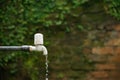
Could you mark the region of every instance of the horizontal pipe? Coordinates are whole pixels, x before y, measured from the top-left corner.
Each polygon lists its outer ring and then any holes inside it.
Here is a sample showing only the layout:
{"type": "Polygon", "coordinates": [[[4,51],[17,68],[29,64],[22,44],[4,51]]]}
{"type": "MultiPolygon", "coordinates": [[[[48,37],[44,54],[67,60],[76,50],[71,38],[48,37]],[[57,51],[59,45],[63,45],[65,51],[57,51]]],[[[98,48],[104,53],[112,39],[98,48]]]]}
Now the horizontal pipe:
{"type": "Polygon", "coordinates": [[[32,46],[25,45],[23,46],[0,46],[0,51],[43,51],[43,55],[47,55],[48,53],[46,47],[42,45],[32,46]]]}
{"type": "Polygon", "coordinates": [[[0,46],[0,51],[29,51],[29,46],[0,46]]]}

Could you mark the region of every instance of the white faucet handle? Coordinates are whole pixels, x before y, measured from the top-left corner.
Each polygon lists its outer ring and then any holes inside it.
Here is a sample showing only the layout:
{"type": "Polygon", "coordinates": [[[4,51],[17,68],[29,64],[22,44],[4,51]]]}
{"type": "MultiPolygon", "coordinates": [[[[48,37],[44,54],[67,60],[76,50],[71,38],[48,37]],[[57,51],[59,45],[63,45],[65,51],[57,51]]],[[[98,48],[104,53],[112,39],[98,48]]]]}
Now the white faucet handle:
{"type": "Polygon", "coordinates": [[[34,45],[43,45],[43,34],[39,33],[36,33],[34,36],[34,45]]]}

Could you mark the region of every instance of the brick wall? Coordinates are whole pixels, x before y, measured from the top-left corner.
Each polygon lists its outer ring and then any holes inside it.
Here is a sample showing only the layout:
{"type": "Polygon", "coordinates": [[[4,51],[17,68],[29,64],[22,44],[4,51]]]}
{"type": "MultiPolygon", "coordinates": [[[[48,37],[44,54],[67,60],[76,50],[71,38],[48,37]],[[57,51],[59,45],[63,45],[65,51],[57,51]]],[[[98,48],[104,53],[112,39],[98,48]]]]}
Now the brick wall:
{"type": "MultiPolygon", "coordinates": [[[[114,26],[113,25],[113,30],[111,31],[106,32],[109,33],[109,36],[105,36],[109,39],[108,40],[104,42],[102,47],[99,46],[95,47],[92,48],[92,54],[88,54],[90,55],[90,59],[94,62],[95,62],[95,69],[89,73],[88,72],[88,76],[86,80],[120,80],[120,25],[118,24],[114,26]]],[[[104,35],[106,35],[105,33],[104,35]]]]}
{"type": "Polygon", "coordinates": [[[82,32],[80,33],[75,31],[75,34],[74,32],[69,34],[59,33],[57,35],[56,38],[51,40],[51,43],[53,43],[49,51],[49,58],[50,62],[49,67],[49,80],[120,80],[120,26],[118,23],[117,25],[109,26],[109,30],[108,28],[100,30],[96,29],[92,30],[94,31],[84,32],[86,33],[82,32]],[[57,36],[61,36],[59,35],[64,35],[61,37],[57,37],[57,36]],[[51,52],[53,53],[50,53],[51,52]]]}

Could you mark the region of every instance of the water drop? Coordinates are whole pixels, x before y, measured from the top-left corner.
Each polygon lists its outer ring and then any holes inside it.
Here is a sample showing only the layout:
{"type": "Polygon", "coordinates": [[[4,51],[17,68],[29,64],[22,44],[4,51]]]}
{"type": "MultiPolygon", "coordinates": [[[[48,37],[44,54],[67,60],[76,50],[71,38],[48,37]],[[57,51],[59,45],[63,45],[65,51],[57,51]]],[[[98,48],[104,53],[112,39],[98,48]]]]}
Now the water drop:
{"type": "Polygon", "coordinates": [[[46,80],[48,80],[48,71],[49,73],[48,68],[48,55],[45,55],[46,59],[45,66],[46,64],[46,80]]]}

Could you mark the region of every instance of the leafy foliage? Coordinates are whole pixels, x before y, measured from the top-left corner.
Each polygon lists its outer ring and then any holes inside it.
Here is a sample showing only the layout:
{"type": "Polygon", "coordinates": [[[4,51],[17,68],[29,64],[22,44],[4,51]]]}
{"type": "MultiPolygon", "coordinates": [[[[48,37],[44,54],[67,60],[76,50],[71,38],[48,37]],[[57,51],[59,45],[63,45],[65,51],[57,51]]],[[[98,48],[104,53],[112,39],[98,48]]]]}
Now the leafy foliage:
{"type": "MultiPolygon", "coordinates": [[[[70,28],[69,28],[71,21],[68,20],[73,17],[68,17],[68,14],[72,16],[76,15],[73,13],[72,15],[72,9],[74,9],[84,3],[88,1],[86,0],[75,0],[70,2],[69,0],[12,0],[4,1],[6,0],[1,0],[0,3],[1,4],[0,7],[1,7],[0,12],[0,33],[1,31],[0,38],[0,45],[20,45],[28,43],[26,44],[31,44],[31,38],[33,37],[34,33],[39,32],[47,31],[48,33],[46,34],[49,34],[51,32],[57,32],[54,30],[62,30],[68,32],[70,31],[70,28]],[[26,35],[30,34],[29,35],[29,36],[26,35]],[[63,27],[60,27],[61,26],[63,27]],[[29,37],[30,36],[32,37],[29,37]]],[[[10,74],[15,76],[15,73],[23,71],[21,68],[15,68],[22,65],[19,64],[24,64],[24,66],[22,66],[25,69],[23,70],[27,72],[29,73],[26,73],[24,71],[24,76],[25,74],[29,74],[29,78],[30,76],[32,80],[37,80],[36,77],[37,79],[36,75],[38,75],[39,69],[38,71],[38,67],[36,71],[34,68],[35,67],[33,64],[35,59],[36,61],[37,57],[32,57],[32,59],[24,59],[28,57],[25,56],[31,56],[26,53],[20,52],[6,52],[6,54],[2,54],[5,52],[1,52],[0,55],[0,66],[8,70],[10,74]],[[30,73],[33,72],[32,70],[35,70],[34,71],[34,73],[30,73]],[[10,68],[5,68],[8,67],[10,68]],[[32,69],[31,71],[31,67],[32,69]]],[[[75,22],[73,26],[75,26],[76,23],[75,22]]],[[[12,78],[11,78],[12,80],[14,79],[12,78]]],[[[47,41],[46,43],[48,43],[47,41]]]]}
{"type": "Polygon", "coordinates": [[[120,20],[120,1],[118,0],[105,0],[106,5],[105,6],[106,9],[108,13],[120,20]]]}
{"type": "MultiPolygon", "coordinates": [[[[70,32],[73,29],[71,28],[76,28],[80,30],[80,31],[87,30],[88,28],[84,26],[81,25],[80,20],[81,15],[87,5],[84,4],[90,3],[93,1],[89,0],[48,0],[0,0],[0,41],[0,45],[17,45],[28,44],[32,44],[31,40],[35,32],[45,32],[49,35],[50,34],[55,33],[58,31],[70,32]],[[28,35],[29,33],[29,37],[28,35]]],[[[28,67],[29,71],[33,65],[34,61],[36,58],[34,56],[33,60],[27,60],[23,58],[24,57],[29,55],[27,53],[21,54],[22,52],[19,53],[13,52],[10,54],[2,54],[5,52],[1,52],[0,55],[0,66],[2,67],[11,66],[11,68],[10,72],[13,73],[17,71],[17,70],[14,68],[18,66],[19,62],[20,61],[16,61],[16,58],[22,55],[23,61],[25,61],[25,67],[28,67]],[[14,65],[12,66],[8,64],[12,62],[14,62],[14,65]]],[[[120,5],[119,0],[102,0],[104,1],[98,0],[98,2],[96,0],[92,0],[94,1],[94,4],[99,2],[105,3],[103,7],[105,7],[106,11],[107,12],[111,15],[112,15],[118,19],[120,19],[120,11],[119,7],[120,5]]],[[[37,72],[36,70],[36,73],[31,74],[32,76],[32,80],[34,80],[35,76],[34,76],[37,72]]],[[[45,42],[48,43],[50,42],[45,42]]]]}

